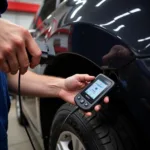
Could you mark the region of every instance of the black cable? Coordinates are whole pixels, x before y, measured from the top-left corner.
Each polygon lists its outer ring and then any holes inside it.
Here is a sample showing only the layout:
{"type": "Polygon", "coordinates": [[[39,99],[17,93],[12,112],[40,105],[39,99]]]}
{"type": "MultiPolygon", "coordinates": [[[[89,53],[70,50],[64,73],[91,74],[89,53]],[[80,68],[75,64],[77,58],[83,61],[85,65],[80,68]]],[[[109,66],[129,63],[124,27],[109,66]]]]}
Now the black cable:
{"type": "Polygon", "coordinates": [[[79,108],[77,105],[68,115],[63,122],[61,126],[60,130],[61,132],[62,128],[70,116],[76,112],[79,108]]]}
{"type": "MultiPolygon", "coordinates": [[[[23,114],[22,109],[21,96],[21,87],[20,89],[21,81],[21,74],[19,70],[18,84],[18,91],[19,101],[20,109],[20,113],[23,114]]],[[[25,124],[24,123],[24,127],[26,132],[28,136],[33,149],[34,150],[36,150],[34,146],[33,142],[29,133],[25,124]]]]}

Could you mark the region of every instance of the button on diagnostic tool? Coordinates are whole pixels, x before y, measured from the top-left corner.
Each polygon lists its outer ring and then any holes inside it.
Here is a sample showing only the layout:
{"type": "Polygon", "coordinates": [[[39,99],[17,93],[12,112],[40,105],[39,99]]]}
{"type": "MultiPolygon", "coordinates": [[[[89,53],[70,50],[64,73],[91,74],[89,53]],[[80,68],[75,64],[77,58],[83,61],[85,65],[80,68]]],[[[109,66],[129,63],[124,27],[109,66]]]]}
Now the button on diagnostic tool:
{"type": "Polygon", "coordinates": [[[82,104],[86,101],[82,99],[80,102],[82,104]]]}
{"type": "Polygon", "coordinates": [[[88,105],[88,103],[83,104],[87,107],[88,105]]]}
{"type": "Polygon", "coordinates": [[[79,100],[82,98],[79,96],[76,98],[79,100]]]}

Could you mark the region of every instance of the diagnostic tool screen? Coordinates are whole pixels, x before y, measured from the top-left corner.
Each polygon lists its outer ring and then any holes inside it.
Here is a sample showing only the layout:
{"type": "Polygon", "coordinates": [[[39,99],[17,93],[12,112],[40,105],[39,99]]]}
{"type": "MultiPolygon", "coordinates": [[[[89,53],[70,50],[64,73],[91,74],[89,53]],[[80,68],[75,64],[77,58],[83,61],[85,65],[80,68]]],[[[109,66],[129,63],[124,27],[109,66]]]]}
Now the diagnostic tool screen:
{"type": "Polygon", "coordinates": [[[91,84],[93,85],[89,87],[85,92],[86,94],[90,96],[93,100],[104,90],[106,89],[108,85],[101,81],[102,80],[98,80],[93,84],[91,84]]]}

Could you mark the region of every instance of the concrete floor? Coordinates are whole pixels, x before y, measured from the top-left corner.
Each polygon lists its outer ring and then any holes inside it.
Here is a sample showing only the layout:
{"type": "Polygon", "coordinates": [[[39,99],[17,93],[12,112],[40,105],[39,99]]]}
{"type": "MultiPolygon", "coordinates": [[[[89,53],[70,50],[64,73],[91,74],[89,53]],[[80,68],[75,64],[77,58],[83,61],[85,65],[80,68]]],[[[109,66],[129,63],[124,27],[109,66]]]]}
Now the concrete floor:
{"type": "Polygon", "coordinates": [[[12,102],[11,109],[9,115],[9,123],[8,136],[8,140],[9,150],[33,150],[30,143],[24,128],[18,124],[16,117],[15,103],[14,99],[12,102]]]}

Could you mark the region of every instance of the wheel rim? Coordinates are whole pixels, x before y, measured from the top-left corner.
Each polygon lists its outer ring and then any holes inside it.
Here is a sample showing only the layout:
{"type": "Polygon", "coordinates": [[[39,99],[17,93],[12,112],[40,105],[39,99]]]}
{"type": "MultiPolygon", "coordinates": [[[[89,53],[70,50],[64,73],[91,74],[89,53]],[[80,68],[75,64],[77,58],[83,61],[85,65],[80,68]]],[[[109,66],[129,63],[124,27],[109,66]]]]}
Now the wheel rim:
{"type": "Polygon", "coordinates": [[[21,112],[20,107],[19,100],[16,101],[16,106],[17,118],[20,118],[21,116],[21,112]]]}
{"type": "Polygon", "coordinates": [[[56,150],[85,150],[85,148],[80,139],[74,134],[68,131],[65,131],[61,133],[57,142],[57,146],[56,150]]]}

